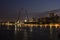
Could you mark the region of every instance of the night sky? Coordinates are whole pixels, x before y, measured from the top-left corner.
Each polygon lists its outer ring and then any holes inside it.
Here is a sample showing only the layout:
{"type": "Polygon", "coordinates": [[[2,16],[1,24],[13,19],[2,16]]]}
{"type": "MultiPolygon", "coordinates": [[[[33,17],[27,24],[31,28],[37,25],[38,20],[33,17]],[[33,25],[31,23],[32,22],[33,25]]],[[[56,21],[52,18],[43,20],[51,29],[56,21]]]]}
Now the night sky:
{"type": "MultiPolygon", "coordinates": [[[[12,19],[19,17],[18,16],[18,15],[17,11],[21,11],[20,17],[21,15],[22,17],[27,15],[24,11],[25,10],[29,11],[28,12],[28,16],[29,14],[30,16],[34,15],[35,17],[36,13],[38,16],[38,13],[36,12],[43,12],[51,10],[60,9],[60,0],[0,0],[0,18],[2,18],[9,19],[7,18],[12,19]],[[21,9],[22,7],[23,9],[24,10],[21,9]]],[[[41,14],[42,13],[40,13],[40,14],[41,14]]]]}

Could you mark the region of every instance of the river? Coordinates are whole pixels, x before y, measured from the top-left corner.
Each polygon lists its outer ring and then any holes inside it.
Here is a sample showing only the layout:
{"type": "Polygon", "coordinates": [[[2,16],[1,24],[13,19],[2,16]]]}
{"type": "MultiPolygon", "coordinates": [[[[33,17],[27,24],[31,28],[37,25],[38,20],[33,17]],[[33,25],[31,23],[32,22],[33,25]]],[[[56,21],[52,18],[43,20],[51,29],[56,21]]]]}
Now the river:
{"type": "Polygon", "coordinates": [[[54,27],[53,26],[51,30],[49,26],[46,27],[42,26],[43,27],[38,26],[28,27],[29,26],[25,27],[20,27],[12,25],[13,26],[0,25],[0,40],[60,40],[60,28],[58,27],[59,28],[54,27]]]}

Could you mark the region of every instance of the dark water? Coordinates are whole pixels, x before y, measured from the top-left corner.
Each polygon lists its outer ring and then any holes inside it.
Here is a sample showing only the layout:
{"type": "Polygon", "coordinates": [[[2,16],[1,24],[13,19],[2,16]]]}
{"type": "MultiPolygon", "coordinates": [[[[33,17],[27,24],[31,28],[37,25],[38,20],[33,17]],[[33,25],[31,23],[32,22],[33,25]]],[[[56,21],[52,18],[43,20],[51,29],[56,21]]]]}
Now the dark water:
{"type": "Polygon", "coordinates": [[[36,26],[30,27],[23,27],[13,26],[15,25],[11,26],[9,26],[3,25],[5,26],[0,25],[0,40],[60,40],[60,28],[58,27],[59,28],[52,27],[52,28],[51,30],[49,26],[48,25],[45,29],[44,25],[43,27],[38,26],[37,28],[36,26]]]}

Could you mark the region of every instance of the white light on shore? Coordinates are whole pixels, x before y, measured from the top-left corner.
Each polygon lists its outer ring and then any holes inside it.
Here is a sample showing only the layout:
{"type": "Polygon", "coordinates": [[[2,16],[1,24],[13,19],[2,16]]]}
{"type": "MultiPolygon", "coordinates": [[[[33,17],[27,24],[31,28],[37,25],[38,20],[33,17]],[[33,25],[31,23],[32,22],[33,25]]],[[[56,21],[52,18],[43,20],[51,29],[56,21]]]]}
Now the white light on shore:
{"type": "Polygon", "coordinates": [[[24,20],[24,22],[27,22],[27,20],[24,20]]]}

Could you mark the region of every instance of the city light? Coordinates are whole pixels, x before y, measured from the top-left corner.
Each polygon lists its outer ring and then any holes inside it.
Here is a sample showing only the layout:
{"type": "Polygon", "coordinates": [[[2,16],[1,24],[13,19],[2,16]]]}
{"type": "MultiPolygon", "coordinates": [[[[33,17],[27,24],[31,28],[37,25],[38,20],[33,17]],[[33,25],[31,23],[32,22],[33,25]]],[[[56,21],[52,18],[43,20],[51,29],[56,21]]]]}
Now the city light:
{"type": "Polygon", "coordinates": [[[24,22],[27,22],[27,20],[24,20],[24,22]]]}

